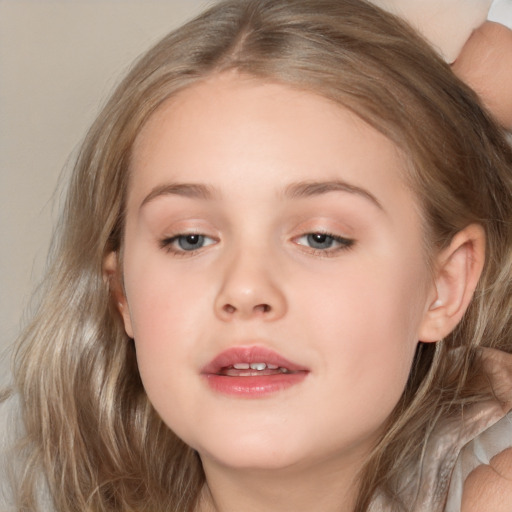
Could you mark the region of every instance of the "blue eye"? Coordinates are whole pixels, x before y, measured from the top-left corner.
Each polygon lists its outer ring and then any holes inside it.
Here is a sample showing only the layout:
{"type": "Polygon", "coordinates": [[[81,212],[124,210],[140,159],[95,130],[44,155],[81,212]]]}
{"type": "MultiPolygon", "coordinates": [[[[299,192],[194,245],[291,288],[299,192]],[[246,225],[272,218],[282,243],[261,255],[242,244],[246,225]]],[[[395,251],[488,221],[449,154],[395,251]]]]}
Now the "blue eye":
{"type": "Polygon", "coordinates": [[[316,249],[327,249],[332,247],[335,241],[333,237],[323,233],[314,233],[306,235],[306,239],[309,246],[316,249]]]}
{"type": "Polygon", "coordinates": [[[180,248],[186,251],[190,251],[195,250],[203,246],[206,238],[203,235],[193,234],[190,235],[184,235],[177,237],[176,242],[180,248]]]}
{"type": "Polygon", "coordinates": [[[201,234],[190,233],[192,234],[186,234],[178,235],[162,240],[160,244],[162,248],[166,249],[170,252],[179,253],[188,252],[192,252],[215,243],[217,242],[211,238],[201,234]]]}
{"type": "Polygon", "coordinates": [[[331,252],[351,247],[355,241],[353,240],[321,232],[315,233],[308,233],[297,238],[297,242],[299,245],[306,246],[316,251],[320,251],[331,252]]]}

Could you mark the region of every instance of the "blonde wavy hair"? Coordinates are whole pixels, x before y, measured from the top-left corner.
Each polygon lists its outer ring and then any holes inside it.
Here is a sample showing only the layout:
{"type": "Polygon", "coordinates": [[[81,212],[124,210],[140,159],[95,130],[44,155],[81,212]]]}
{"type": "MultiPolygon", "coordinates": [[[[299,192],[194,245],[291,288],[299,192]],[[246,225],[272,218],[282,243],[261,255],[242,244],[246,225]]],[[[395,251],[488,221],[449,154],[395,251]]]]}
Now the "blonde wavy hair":
{"type": "Polygon", "coordinates": [[[361,0],[225,0],[162,40],[138,61],[107,103],[85,139],[73,173],[36,314],[20,338],[14,366],[14,389],[20,398],[25,434],[20,445],[25,467],[17,482],[18,510],[39,510],[36,488],[42,474],[58,511],[166,511],[193,512],[205,480],[199,457],[164,425],[149,402],[139,378],[133,342],[126,335],[102,273],[105,255],[122,249],[124,212],[132,144],[147,119],[169,96],[213,74],[229,70],[320,94],[349,109],[391,139],[409,158],[406,180],[418,198],[425,222],[425,247],[429,256],[447,245],[456,233],[472,222],[482,224],[487,235],[486,263],[476,294],[463,321],[450,336],[436,344],[419,345],[407,387],[389,422],[389,427],[365,467],[356,511],[365,512],[376,492],[391,496],[397,510],[406,510],[398,495],[402,470],[420,459],[428,434],[440,419],[483,397],[475,384],[482,372],[477,347],[486,346],[512,352],[512,153],[500,129],[482,108],[475,94],[461,83],[431,48],[404,23],[361,0]]]}

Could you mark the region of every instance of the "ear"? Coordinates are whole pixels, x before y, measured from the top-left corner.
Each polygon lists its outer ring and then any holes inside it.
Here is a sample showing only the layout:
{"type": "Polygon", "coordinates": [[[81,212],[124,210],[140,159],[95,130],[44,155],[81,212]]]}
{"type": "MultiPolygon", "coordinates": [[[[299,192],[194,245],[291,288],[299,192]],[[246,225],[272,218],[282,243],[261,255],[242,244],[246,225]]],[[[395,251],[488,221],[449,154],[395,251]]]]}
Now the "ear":
{"type": "Polygon", "coordinates": [[[104,280],[108,283],[111,296],[113,301],[123,320],[126,333],[129,337],[133,338],[133,332],[129,310],[122,282],[121,272],[119,268],[118,253],[112,250],[105,258],[103,264],[103,272],[104,280]]]}
{"type": "Polygon", "coordinates": [[[435,261],[435,273],[433,286],[419,333],[419,340],[425,342],[435,342],[447,336],[461,320],[471,301],[483,268],[485,257],[485,233],[482,227],[476,224],[472,224],[455,235],[449,246],[438,254],[435,261]]]}

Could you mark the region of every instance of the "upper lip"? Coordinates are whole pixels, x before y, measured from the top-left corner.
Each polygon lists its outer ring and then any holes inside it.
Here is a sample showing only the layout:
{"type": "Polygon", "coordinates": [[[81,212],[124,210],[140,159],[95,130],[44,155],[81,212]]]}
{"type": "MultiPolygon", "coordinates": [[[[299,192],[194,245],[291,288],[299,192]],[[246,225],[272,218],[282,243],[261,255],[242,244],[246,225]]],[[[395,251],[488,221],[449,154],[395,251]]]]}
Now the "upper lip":
{"type": "Polygon", "coordinates": [[[307,368],[291,361],[285,358],[273,350],[260,346],[241,346],[229,348],[220,353],[202,369],[201,373],[206,374],[218,374],[223,368],[227,368],[238,363],[265,363],[277,366],[281,368],[285,368],[291,372],[308,371],[307,368]]]}

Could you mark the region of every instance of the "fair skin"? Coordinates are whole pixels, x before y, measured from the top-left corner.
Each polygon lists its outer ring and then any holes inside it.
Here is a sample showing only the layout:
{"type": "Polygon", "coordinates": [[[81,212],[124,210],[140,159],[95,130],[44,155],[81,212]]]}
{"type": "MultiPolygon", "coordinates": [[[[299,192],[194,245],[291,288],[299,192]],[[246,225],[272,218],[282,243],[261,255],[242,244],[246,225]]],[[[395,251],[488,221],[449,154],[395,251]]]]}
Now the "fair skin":
{"type": "Polygon", "coordinates": [[[461,512],[510,512],[512,500],[512,448],[509,448],[493,457],[488,464],[479,466],[469,475],[464,484],[461,512]]]}
{"type": "Polygon", "coordinates": [[[452,67],[455,73],[478,93],[484,104],[492,113],[500,124],[507,130],[512,131],[512,95],[510,85],[512,81],[512,30],[501,24],[487,21],[472,33],[452,67]]]}
{"type": "Polygon", "coordinates": [[[316,95],[231,74],[215,76],[186,89],[162,106],[141,130],[134,147],[127,207],[122,270],[112,253],[104,265],[109,276],[122,276],[124,290],[117,295],[127,334],[135,340],[139,369],[148,397],[167,425],[200,454],[208,483],[200,506],[203,511],[329,511],[352,510],[357,490],[357,474],[381,434],[404,389],[418,340],[433,342],[449,333],[461,318],[473,293],[483,262],[483,231],[470,225],[436,258],[436,276],[431,275],[424,252],[422,221],[416,199],[403,182],[404,163],[399,151],[389,140],[348,111],[316,95]],[[249,378],[266,383],[242,393],[234,383],[247,379],[207,373],[217,355],[234,348],[274,352],[297,370],[284,375],[287,385],[269,384],[279,371],[266,367],[271,376],[249,378]]]}

